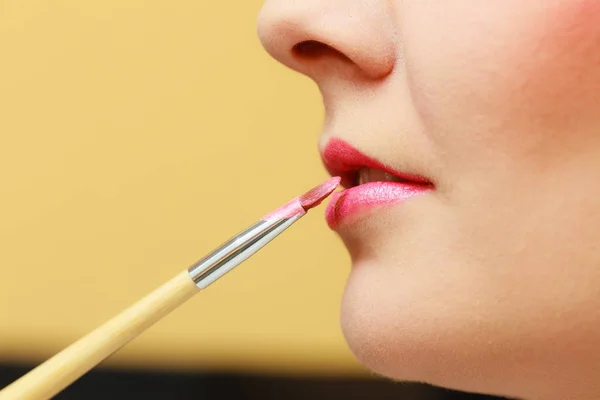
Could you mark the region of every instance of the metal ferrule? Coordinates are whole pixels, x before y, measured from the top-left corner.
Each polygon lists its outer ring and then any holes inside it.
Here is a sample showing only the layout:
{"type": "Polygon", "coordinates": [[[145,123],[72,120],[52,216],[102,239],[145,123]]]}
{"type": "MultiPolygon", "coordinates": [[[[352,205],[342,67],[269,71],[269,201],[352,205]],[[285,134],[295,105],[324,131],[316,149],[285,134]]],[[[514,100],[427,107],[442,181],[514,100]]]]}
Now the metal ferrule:
{"type": "Polygon", "coordinates": [[[188,268],[189,276],[200,289],[204,289],[218,279],[255,253],[276,237],[304,215],[300,213],[291,217],[277,220],[264,221],[260,221],[243,232],[229,240],[216,250],[188,268]]]}

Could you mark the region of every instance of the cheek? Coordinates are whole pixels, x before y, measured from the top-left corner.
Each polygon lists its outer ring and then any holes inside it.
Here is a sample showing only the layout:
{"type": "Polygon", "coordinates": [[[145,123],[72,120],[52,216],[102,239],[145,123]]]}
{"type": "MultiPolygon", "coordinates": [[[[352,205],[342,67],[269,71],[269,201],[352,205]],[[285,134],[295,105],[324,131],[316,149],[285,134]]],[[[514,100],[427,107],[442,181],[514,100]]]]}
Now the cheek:
{"type": "Polygon", "coordinates": [[[513,74],[507,75],[509,81],[515,81],[513,97],[521,97],[526,108],[512,108],[517,116],[537,116],[543,121],[558,123],[558,128],[567,128],[574,118],[579,119],[596,118],[596,110],[600,96],[600,1],[568,1],[537,16],[532,29],[528,30],[529,34],[523,41],[523,50],[510,59],[507,68],[516,67],[513,74]]]}
{"type": "Polygon", "coordinates": [[[599,120],[597,106],[600,102],[600,2],[593,0],[575,0],[560,2],[506,0],[502,2],[477,2],[470,0],[451,0],[441,4],[432,0],[408,2],[402,15],[402,26],[407,77],[415,105],[434,140],[449,145],[457,144],[464,151],[494,144],[500,147],[510,146],[517,136],[525,148],[536,146],[550,134],[574,130],[599,120]]]}

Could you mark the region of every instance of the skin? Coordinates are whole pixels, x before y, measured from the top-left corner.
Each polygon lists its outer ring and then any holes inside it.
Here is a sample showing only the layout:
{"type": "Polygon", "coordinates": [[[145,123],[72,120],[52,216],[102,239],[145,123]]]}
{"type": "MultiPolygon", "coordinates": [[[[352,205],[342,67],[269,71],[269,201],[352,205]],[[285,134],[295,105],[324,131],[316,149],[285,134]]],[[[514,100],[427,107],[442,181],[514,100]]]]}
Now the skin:
{"type": "Polygon", "coordinates": [[[397,170],[425,176],[435,184],[435,190],[393,206],[375,209],[337,228],[352,258],[352,267],[342,303],[341,325],[350,348],[361,362],[376,373],[398,380],[425,382],[454,389],[529,399],[600,399],[600,2],[593,0],[267,0],[259,18],[258,31],[266,50],[283,64],[312,78],[321,90],[327,114],[319,146],[336,136],[397,170]]]}

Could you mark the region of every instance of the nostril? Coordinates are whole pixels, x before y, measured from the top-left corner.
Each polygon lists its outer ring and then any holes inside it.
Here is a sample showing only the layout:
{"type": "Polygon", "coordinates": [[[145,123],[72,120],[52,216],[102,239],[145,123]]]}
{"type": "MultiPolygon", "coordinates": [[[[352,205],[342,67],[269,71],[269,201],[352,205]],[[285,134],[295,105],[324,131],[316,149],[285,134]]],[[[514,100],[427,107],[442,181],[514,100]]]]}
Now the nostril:
{"type": "Polygon", "coordinates": [[[333,56],[347,62],[351,62],[350,58],[341,52],[334,48],[324,43],[318,41],[312,40],[309,40],[300,42],[293,46],[292,50],[292,54],[298,58],[307,59],[316,59],[321,58],[325,56],[333,56]]]}

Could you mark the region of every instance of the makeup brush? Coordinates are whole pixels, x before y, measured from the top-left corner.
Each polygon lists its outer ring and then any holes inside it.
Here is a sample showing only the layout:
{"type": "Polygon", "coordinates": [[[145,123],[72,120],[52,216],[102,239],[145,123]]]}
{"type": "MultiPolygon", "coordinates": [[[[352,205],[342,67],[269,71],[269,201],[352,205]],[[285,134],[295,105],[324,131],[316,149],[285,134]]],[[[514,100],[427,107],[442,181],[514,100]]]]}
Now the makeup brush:
{"type": "Polygon", "coordinates": [[[318,205],[336,189],[340,182],[340,177],[330,179],[265,216],[256,223],[227,242],[125,310],[0,391],[0,400],[17,399],[22,400],[51,398],[109,356],[129,342],[194,295],[214,282],[260,249],[302,217],[310,209],[318,205]]]}

